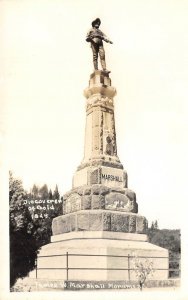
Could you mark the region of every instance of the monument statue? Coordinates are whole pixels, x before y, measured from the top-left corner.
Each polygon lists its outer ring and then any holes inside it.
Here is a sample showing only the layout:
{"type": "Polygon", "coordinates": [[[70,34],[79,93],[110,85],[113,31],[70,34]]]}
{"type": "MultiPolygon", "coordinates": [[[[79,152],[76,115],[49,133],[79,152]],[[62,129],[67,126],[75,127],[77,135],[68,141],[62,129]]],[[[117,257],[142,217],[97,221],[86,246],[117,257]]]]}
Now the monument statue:
{"type": "MultiPolygon", "coordinates": [[[[168,250],[149,243],[147,236],[147,219],[138,213],[138,204],[135,192],[128,187],[128,176],[117,154],[117,147],[114,106],[116,93],[116,89],[112,84],[109,73],[106,69],[105,56],[103,45],[103,40],[112,43],[99,29],[101,22],[98,18],[92,22],[92,28],[89,32],[86,40],[91,43],[91,47],[93,52],[94,72],[90,75],[88,84],[84,91],[84,95],[86,99],[86,116],[85,133],[84,154],[81,162],[73,176],[72,188],[63,195],[63,205],[62,214],[53,219],[51,243],[42,247],[38,256],[37,267],[37,280],[70,280],[85,282],[89,280],[111,282],[109,281],[136,280],[135,274],[131,273],[132,257],[137,256],[152,259],[155,272],[152,278],[156,280],[168,279],[168,250]],[[103,70],[98,70],[98,54],[99,54],[103,70]]],[[[144,182],[144,177],[139,179],[144,182]]],[[[123,76],[121,71],[119,76],[123,76]]]]}
{"type": "Polygon", "coordinates": [[[103,71],[107,73],[111,73],[106,68],[105,53],[103,45],[103,40],[108,43],[112,44],[112,40],[111,42],[104,33],[99,29],[101,22],[102,21],[98,18],[91,23],[92,25],[92,27],[87,34],[86,39],[86,41],[91,43],[91,47],[93,54],[93,59],[94,69],[97,70],[98,70],[98,55],[99,53],[102,69],[103,67],[103,71]]]}

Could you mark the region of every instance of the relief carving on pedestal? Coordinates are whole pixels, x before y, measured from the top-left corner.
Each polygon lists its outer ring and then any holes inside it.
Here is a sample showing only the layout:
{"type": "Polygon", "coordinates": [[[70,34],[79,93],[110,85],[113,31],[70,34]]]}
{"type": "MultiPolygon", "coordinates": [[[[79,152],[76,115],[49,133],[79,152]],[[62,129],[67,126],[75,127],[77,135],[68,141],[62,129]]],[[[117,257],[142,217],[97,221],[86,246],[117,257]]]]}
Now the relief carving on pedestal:
{"type": "Polygon", "coordinates": [[[134,202],[130,200],[127,196],[119,193],[109,193],[105,198],[105,209],[114,210],[129,212],[131,212],[133,210],[134,206],[134,202]]]}
{"type": "Polygon", "coordinates": [[[114,146],[112,142],[112,140],[110,136],[107,136],[106,139],[106,145],[105,154],[108,155],[113,156],[114,154],[114,146]]]}

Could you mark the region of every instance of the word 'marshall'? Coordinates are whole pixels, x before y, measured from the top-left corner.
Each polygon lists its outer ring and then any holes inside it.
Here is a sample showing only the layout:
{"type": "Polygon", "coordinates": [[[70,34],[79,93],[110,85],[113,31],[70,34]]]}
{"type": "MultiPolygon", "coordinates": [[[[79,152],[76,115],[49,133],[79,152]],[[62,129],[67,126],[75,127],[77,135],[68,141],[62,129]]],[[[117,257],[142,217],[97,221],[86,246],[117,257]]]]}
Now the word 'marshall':
{"type": "Polygon", "coordinates": [[[104,179],[114,181],[123,182],[122,178],[118,176],[103,174],[101,174],[101,178],[104,179]]]}

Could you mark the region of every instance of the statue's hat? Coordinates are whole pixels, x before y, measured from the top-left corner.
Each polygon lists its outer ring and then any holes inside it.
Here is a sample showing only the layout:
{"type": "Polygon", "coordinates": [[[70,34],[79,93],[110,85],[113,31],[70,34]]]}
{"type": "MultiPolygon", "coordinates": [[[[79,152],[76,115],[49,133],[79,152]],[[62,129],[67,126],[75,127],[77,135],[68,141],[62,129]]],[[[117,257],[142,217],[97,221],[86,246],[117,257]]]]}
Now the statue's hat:
{"type": "Polygon", "coordinates": [[[98,23],[99,23],[99,26],[101,24],[101,20],[98,18],[97,18],[91,23],[93,28],[95,24],[98,23]]]}

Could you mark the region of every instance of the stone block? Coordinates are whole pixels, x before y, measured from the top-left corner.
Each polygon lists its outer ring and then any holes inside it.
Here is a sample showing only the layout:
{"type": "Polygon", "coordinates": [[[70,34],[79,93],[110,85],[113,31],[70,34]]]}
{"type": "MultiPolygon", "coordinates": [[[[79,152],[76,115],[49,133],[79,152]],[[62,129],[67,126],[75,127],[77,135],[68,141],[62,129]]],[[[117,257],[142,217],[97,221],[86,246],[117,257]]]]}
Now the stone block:
{"type": "Polygon", "coordinates": [[[111,231],[111,213],[105,212],[103,212],[103,230],[106,231],[111,231]]]}
{"type": "Polygon", "coordinates": [[[99,198],[99,205],[100,209],[105,209],[105,196],[100,195],[99,198]]]}
{"type": "Polygon", "coordinates": [[[98,184],[100,179],[99,173],[99,169],[97,167],[97,169],[91,172],[89,176],[90,180],[89,178],[89,182],[92,186],[94,184],[98,184]]]}
{"type": "Polygon", "coordinates": [[[91,187],[86,187],[84,190],[84,195],[90,195],[91,193],[91,187]]]}
{"type": "Polygon", "coordinates": [[[77,191],[76,191],[78,195],[82,196],[84,192],[84,191],[83,187],[81,187],[77,188],[77,191]]]}
{"type": "Polygon", "coordinates": [[[105,195],[109,193],[110,189],[109,187],[102,185],[101,185],[100,189],[100,193],[101,195],[105,195]]]}
{"type": "Polygon", "coordinates": [[[99,231],[103,229],[102,226],[102,213],[97,213],[99,212],[92,214],[94,213],[91,213],[89,215],[89,230],[94,231],[99,231]]]}
{"type": "Polygon", "coordinates": [[[67,214],[66,213],[66,199],[65,201],[63,197],[63,215],[67,214]]]}
{"type": "Polygon", "coordinates": [[[147,223],[145,217],[141,216],[137,216],[136,221],[136,232],[139,233],[145,233],[146,231],[147,223]]]}
{"type": "Polygon", "coordinates": [[[135,192],[134,192],[131,190],[127,188],[127,189],[124,190],[125,195],[131,200],[136,200],[136,196],[135,192]]]}
{"type": "Polygon", "coordinates": [[[124,187],[125,186],[123,178],[123,170],[115,167],[111,167],[107,165],[112,164],[112,162],[106,161],[104,161],[103,165],[101,168],[101,181],[102,185],[108,186],[110,188],[120,188],[121,191],[124,187]]]}
{"type": "Polygon", "coordinates": [[[111,231],[120,232],[129,232],[129,216],[125,215],[113,214],[112,212],[111,217],[111,231]]]}
{"type": "Polygon", "coordinates": [[[99,195],[100,191],[100,185],[96,184],[97,185],[93,185],[91,191],[92,189],[92,194],[95,195],[99,195]]]}
{"type": "Polygon", "coordinates": [[[122,187],[127,188],[128,184],[128,177],[126,172],[124,170],[123,174],[123,178],[124,186],[122,187]]]}
{"type": "Polygon", "coordinates": [[[125,194],[125,189],[124,189],[120,187],[113,187],[112,189],[111,187],[111,192],[115,192],[123,194],[125,194]]]}
{"type": "Polygon", "coordinates": [[[68,217],[70,218],[68,220],[70,227],[70,231],[75,231],[76,229],[76,215],[72,214],[68,217]]]}
{"type": "Polygon", "coordinates": [[[54,218],[52,221],[52,230],[53,234],[57,234],[58,230],[58,222],[57,218],[54,218]]]}
{"type": "Polygon", "coordinates": [[[62,218],[62,216],[55,218],[58,219],[54,222],[56,222],[56,226],[53,226],[52,224],[52,229],[53,235],[56,235],[62,233],[70,232],[70,227],[69,223],[68,223],[66,218],[62,218]]]}
{"type": "Polygon", "coordinates": [[[132,233],[136,232],[136,216],[134,215],[130,215],[129,220],[129,232],[131,233],[132,231],[132,233]]]}
{"type": "Polygon", "coordinates": [[[139,212],[138,211],[138,204],[136,202],[136,195],[133,191],[129,189],[125,189],[125,194],[129,199],[129,211],[135,213],[139,212]]]}
{"type": "Polygon", "coordinates": [[[63,199],[65,200],[72,194],[73,190],[72,190],[70,191],[69,191],[63,195],[63,199]]]}
{"type": "Polygon", "coordinates": [[[73,177],[72,185],[73,187],[73,191],[76,188],[83,186],[88,184],[88,169],[86,168],[81,168],[81,169],[76,171],[73,177]]]}
{"type": "Polygon", "coordinates": [[[100,196],[98,195],[92,195],[91,206],[92,209],[100,209],[100,196]]]}
{"type": "Polygon", "coordinates": [[[130,200],[131,206],[130,212],[134,213],[138,213],[138,205],[135,199],[134,201],[130,200]]]}
{"type": "Polygon", "coordinates": [[[87,213],[80,213],[82,214],[78,214],[77,217],[77,230],[80,231],[85,230],[89,230],[89,213],[85,214],[87,213]]]}
{"type": "Polygon", "coordinates": [[[138,213],[138,203],[136,201],[134,210],[133,212],[135,213],[138,213]]]}
{"type": "Polygon", "coordinates": [[[63,196],[63,201],[65,202],[67,200],[68,196],[69,195],[65,194],[63,196]]]}
{"type": "Polygon", "coordinates": [[[91,195],[86,195],[82,197],[82,204],[81,209],[86,210],[87,209],[91,209],[91,197],[92,199],[91,195]]]}
{"type": "Polygon", "coordinates": [[[76,211],[81,210],[81,201],[82,197],[76,192],[74,192],[67,198],[65,206],[65,214],[71,213],[76,211]]]}

